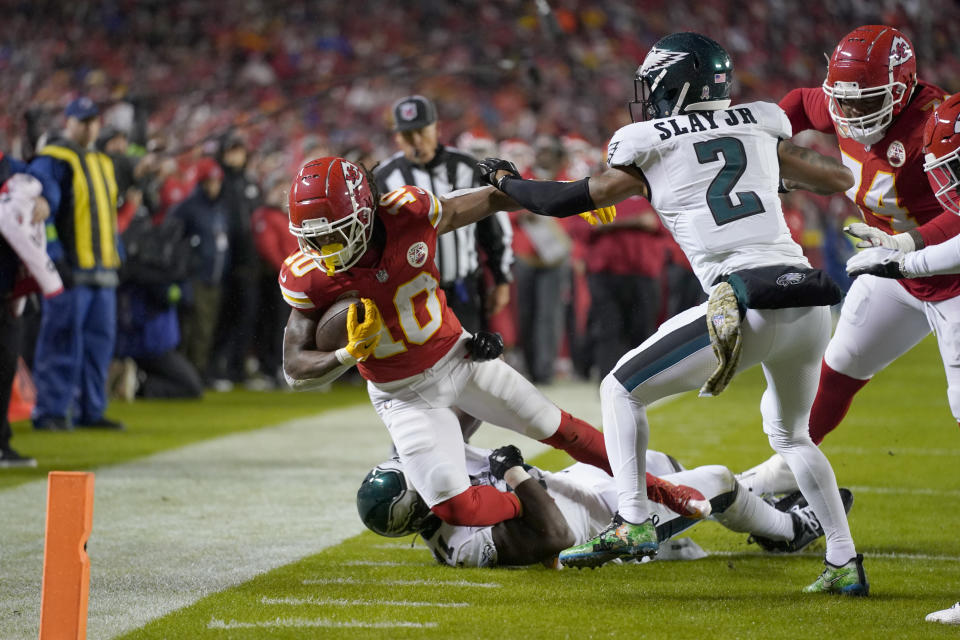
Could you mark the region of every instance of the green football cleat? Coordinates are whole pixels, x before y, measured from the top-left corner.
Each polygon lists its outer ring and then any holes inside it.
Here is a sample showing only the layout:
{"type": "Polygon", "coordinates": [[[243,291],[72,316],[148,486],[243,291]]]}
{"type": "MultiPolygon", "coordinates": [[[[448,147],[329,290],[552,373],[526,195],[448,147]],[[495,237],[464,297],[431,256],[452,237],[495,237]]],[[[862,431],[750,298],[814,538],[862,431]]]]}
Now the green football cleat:
{"type": "Polygon", "coordinates": [[[581,568],[586,567],[597,567],[615,558],[632,558],[637,559],[655,555],[659,547],[655,519],[649,518],[641,524],[627,523],[617,513],[610,525],[593,538],[584,543],[562,551],[559,555],[560,562],[566,566],[581,568]]]}
{"type": "Polygon", "coordinates": [[[844,565],[837,567],[825,562],[826,568],[814,583],[804,588],[804,593],[825,593],[856,596],[867,596],[869,592],[869,585],[863,567],[863,554],[859,554],[844,565]]]}

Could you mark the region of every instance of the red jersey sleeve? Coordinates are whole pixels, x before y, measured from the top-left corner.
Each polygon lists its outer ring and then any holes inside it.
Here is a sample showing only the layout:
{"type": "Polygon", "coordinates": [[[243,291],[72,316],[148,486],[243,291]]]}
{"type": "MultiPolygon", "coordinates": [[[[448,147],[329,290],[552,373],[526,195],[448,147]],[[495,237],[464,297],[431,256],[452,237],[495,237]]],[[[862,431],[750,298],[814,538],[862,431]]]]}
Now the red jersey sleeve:
{"type": "Polygon", "coordinates": [[[335,301],[336,297],[328,295],[326,277],[312,258],[298,250],[286,258],[281,266],[278,276],[278,283],[285,302],[291,307],[305,311],[323,310],[335,301]]]}
{"type": "Polygon", "coordinates": [[[442,207],[438,198],[433,194],[419,187],[407,185],[388,193],[381,198],[380,203],[381,210],[385,210],[388,215],[425,216],[433,228],[437,227],[442,217],[442,207]]]}
{"type": "Polygon", "coordinates": [[[783,109],[790,121],[794,135],[802,131],[812,129],[825,133],[835,133],[834,126],[828,110],[826,97],[821,88],[799,88],[792,90],[782,98],[778,104],[783,109]]]}
{"type": "Polygon", "coordinates": [[[924,241],[925,246],[938,244],[960,234],[960,216],[954,214],[950,212],[944,212],[915,229],[920,233],[924,241]]]}

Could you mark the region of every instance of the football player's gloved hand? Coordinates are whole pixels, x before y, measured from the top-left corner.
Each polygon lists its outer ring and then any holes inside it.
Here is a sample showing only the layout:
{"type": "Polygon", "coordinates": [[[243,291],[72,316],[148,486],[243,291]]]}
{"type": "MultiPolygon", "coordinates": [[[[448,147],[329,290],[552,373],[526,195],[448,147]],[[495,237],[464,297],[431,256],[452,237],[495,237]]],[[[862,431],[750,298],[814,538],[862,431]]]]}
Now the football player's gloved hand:
{"type": "Polygon", "coordinates": [[[892,235],[863,223],[851,223],[842,230],[861,241],[856,243],[857,248],[883,247],[904,252],[910,252],[916,249],[914,238],[908,233],[903,233],[892,235]]]}
{"type": "Polygon", "coordinates": [[[866,249],[854,255],[847,261],[846,270],[851,277],[867,274],[887,278],[900,279],[906,277],[903,271],[902,262],[905,257],[903,252],[882,247],[875,247],[866,249]]]}
{"type": "Polygon", "coordinates": [[[481,181],[485,183],[500,189],[500,183],[502,179],[496,179],[496,175],[498,171],[505,171],[514,177],[522,178],[514,163],[506,160],[491,157],[479,162],[478,165],[481,181]]]}
{"type": "Polygon", "coordinates": [[[495,332],[479,331],[466,341],[466,345],[468,356],[472,359],[479,362],[490,360],[497,358],[503,353],[504,347],[504,343],[501,335],[495,332]]]}
{"type": "Polygon", "coordinates": [[[492,451],[488,458],[491,475],[500,480],[504,479],[504,474],[510,469],[519,466],[523,467],[524,461],[521,451],[515,445],[506,445],[492,451]]]}
{"type": "Polygon", "coordinates": [[[615,205],[605,207],[601,207],[591,211],[577,214],[582,218],[588,222],[592,226],[599,224],[607,224],[611,222],[616,218],[617,212],[615,205]]]}
{"type": "Polygon", "coordinates": [[[358,304],[352,304],[347,313],[347,324],[348,342],[345,348],[337,351],[337,358],[344,364],[362,361],[369,357],[375,349],[381,337],[380,333],[383,326],[381,315],[373,300],[366,298],[361,298],[363,314],[362,320],[358,320],[358,304]],[[349,362],[351,358],[354,362],[349,362]]]}

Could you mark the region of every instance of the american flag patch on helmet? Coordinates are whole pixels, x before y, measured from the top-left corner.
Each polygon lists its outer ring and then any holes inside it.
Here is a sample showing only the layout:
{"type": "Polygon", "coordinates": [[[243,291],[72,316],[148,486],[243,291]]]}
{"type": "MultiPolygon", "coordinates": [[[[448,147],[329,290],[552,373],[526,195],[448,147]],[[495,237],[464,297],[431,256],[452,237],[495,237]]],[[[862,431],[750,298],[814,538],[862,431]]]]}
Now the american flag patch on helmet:
{"type": "Polygon", "coordinates": [[[721,83],[726,82],[726,73],[719,73],[714,75],[714,82],[717,83],[721,83]]]}

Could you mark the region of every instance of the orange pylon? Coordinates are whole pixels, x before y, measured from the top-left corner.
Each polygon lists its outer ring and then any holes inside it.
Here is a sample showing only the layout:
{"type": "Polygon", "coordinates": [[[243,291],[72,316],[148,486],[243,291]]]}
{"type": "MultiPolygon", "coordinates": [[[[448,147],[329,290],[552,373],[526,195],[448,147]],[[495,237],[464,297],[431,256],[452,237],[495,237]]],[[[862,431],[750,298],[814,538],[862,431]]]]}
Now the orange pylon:
{"type": "Polygon", "coordinates": [[[17,369],[13,382],[8,410],[8,417],[9,423],[29,419],[36,403],[36,390],[29,369],[23,359],[19,357],[17,369]]]}
{"type": "Polygon", "coordinates": [[[85,548],[92,528],[94,488],[94,473],[52,471],[48,477],[47,512],[41,601],[40,640],[86,640],[90,562],[85,548]]]}

